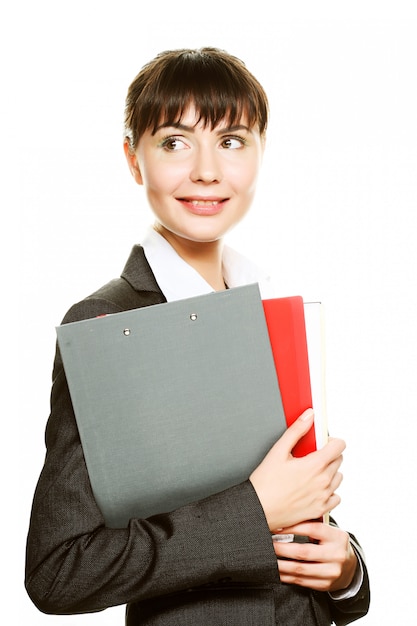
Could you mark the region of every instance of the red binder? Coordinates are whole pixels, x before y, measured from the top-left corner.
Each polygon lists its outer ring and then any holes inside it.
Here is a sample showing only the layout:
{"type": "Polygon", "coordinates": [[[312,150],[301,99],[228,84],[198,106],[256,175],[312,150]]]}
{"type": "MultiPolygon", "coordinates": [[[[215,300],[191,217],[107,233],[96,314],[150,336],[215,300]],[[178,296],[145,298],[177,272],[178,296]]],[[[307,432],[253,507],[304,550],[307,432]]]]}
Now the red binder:
{"type": "MultiPolygon", "coordinates": [[[[306,409],[313,407],[312,398],[307,339],[303,300],[301,296],[278,298],[263,301],[263,305],[272,349],[286,421],[289,427],[306,409]]],[[[293,451],[294,456],[301,457],[317,449],[315,430],[313,426],[308,433],[299,441],[293,451]]]]}

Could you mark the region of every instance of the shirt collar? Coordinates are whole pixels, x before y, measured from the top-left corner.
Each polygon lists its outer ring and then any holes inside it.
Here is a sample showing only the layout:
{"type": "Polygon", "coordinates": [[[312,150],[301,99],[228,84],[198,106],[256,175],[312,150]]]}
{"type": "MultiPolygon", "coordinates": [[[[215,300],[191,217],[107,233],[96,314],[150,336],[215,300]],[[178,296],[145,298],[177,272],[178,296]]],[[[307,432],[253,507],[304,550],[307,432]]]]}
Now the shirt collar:
{"type": "MultiPolygon", "coordinates": [[[[168,302],[192,297],[212,292],[213,288],[202,277],[198,272],[179,256],[167,240],[150,227],[142,243],[145,255],[160,288],[168,302]]],[[[263,298],[270,297],[270,278],[266,275],[255,265],[240,253],[225,245],[223,249],[223,274],[226,284],[231,288],[253,283],[258,283],[263,298]]]]}

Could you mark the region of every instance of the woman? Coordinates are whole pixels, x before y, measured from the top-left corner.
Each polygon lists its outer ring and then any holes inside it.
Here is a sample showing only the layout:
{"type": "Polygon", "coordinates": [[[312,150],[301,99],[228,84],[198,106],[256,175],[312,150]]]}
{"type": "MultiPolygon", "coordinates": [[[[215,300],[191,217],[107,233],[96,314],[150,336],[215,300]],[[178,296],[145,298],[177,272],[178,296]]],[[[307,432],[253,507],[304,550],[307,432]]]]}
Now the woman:
{"type": "MultiPolygon", "coordinates": [[[[126,529],[107,529],[91,489],[59,350],[54,365],[50,415],[46,431],[47,455],[34,498],[27,548],[26,585],[30,597],[42,612],[62,614],[97,611],[116,604],[127,604],[126,621],[127,625],[211,625],[346,624],[366,614],[369,603],[369,587],[365,563],[356,540],[333,524],[304,521],[319,518],[337,506],[341,498],[335,493],[342,479],[340,471],[344,441],[333,439],[321,450],[298,460],[290,454],[296,442],[313,426],[313,413],[309,409],[290,427],[245,482],[203,500],[148,519],[131,519],[126,529]],[[312,542],[304,544],[276,542],[271,537],[276,532],[307,535],[312,542]]],[[[121,276],[68,310],[64,323],[254,282],[254,267],[245,259],[224,246],[223,236],[243,218],[252,203],[264,148],[269,106],[263,89],[241,61],[223,51],[207,47],[200,50],[179,50],[162,53],[142,69],[129,88],[126,101],[124,150],[133,179],[144,188],[156,222],[141,244],[134,247],[121,276]]]]}

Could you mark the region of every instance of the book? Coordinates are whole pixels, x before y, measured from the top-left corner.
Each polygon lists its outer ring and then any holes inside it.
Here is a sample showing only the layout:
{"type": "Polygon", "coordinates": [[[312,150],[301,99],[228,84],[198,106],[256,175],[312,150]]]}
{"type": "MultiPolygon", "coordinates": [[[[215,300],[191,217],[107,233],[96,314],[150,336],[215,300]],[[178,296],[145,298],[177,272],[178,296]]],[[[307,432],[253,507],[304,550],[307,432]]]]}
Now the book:
{"type": "Polygon", "coordinates": [[[310,430],[297,444],[293,451],[293,455],[298,457],[303,456],[323,446],[326,440],[327,422],[325,413],[324,364],[324,339],[322,306],[320,302],[304,303],[302,296],[293,296],[264,300],[263,304],[283,405],[287,426],[291,425],[306,409],[313,407],[315,414],[315,428],[310,430]]]}
{"type": "Polygon", "coordinates": [[[321,302],[304,302],[305,323],[308,351],[312,405],[315,415],[315,432],[316,448],[320,449],[328,442],[328,424],[326,398],[326,369],[325,328],[325,321],[324,308],[321,302]]]}
{"type": "MultiPolygon", "coordinates": [[[[282,399],[284,412],[288,426],[292,424],[304,411],[312,406],[312,400],[307,340],[304,313],[304,304],[301,297],[295,296],[286,298],[279,298],[263,301],[265,313],[282,399]]],[[[299,441],[293,451],[293,456],[303,456],[316,449],[315,430],[311,430],[299,441]]]]}
{"type": "MultiPolygon", "coordinates": [[[[270,327],[280,327],[277,300],[262,302],[257,284],[222,291],[57,326],[57,335],[92,488],[98,505],[109,527],[126,527],[130,518],[144,518],[170,510],[205,497],[246,480],[293,418],[285,416],[288,392],[285,386],[292,386],[298,375],[305,394],[310,387],[305,321],[300,312],[303,306],[302,299],[297,299],[293,333],[302,332],[301,349],[291,368],[292,377],[280,381],[273,346],[276,338],[270,327]]],[[[314,435],[300,454],[313,450],[316,445],[314,435]]]]}

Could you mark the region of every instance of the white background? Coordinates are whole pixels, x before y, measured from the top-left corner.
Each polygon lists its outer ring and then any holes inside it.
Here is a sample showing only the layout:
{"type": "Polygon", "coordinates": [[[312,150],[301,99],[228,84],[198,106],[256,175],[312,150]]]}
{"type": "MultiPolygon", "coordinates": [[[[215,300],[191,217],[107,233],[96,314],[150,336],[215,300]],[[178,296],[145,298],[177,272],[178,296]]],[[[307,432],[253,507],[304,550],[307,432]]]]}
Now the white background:
{"type": "Polygon", "coordinates": [[[214,0],[203,4],[187,0],[162,4],[123,0],[114,3],[84,0],[68,2],[16,2],[1,15],[2,94],[1,99],[2,148],[1,177],[3,414],[2,569],[7,579],[2,603],[10,624],[87,626],[123,623],[123,607],[88,616],[46,616],[35,610],[23,588],[25,541],[33,492],[44,456],[43,437],[49,406],[50,376],[56,326],[70,305],[120,273],[132,244],[139,241],[150,218],[143,196],[128,172],[122,152],[122,121],[125,90],[142,65],[163,49],[217,45],[241,57],[269,93],[272,116],[262,177],[253,211],[228,240],[274,273],[281,295],[301,294],[307,299],[322,299],[326,309],[328,410],[331,434],[347,440],[341,504],[335,514],[341,526],[353,530],[366,550],[372,585],[372,611],[360,623],[377,626],[413,623],[415,583],[417,365],[416,294],[417,131],[417,96],[416,87],[417,33],[412,1],[289,2],[214,0]]]}

